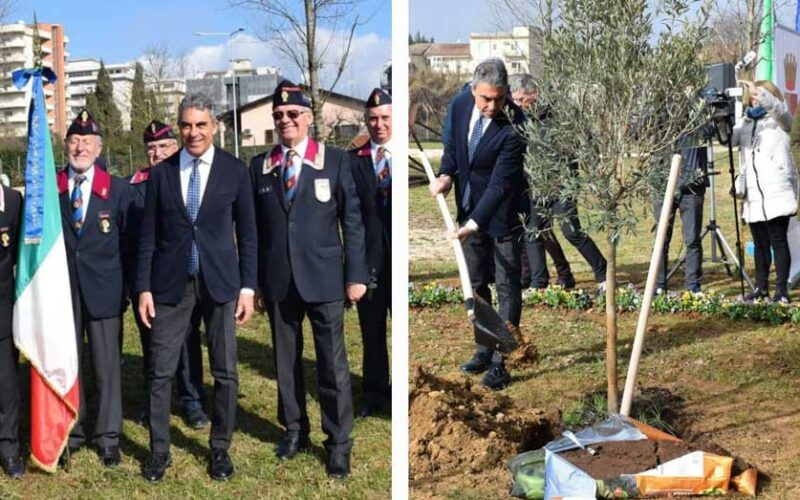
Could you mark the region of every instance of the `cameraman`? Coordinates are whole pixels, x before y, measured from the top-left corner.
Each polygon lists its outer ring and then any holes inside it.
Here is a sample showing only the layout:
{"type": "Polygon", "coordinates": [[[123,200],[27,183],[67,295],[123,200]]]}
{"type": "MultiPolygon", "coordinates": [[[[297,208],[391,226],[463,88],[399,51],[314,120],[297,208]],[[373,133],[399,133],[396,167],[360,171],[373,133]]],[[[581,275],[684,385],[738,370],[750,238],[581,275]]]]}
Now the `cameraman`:
{"type": "Polygon", "coordinates": [[[743,101],[749,104],[744,117],[737,122],[732,135],[733,145],[740,145],[740,171],[734,186],[737,198],[744,199],[743,218],[749,225],[755,248],[756,289],[744,298],[751,300],[768,297],[768,276],[771,263],[771,249],[775,256],[776,282],[774,301],[789,303],[788,282],[791,259],[787,238],[789,219],[797,214],[798,179],[796,167],[790,148],[790,135],[792,118],[781,92],[774,84],[768,81],[743,82],[745,89],[743,101]]]}

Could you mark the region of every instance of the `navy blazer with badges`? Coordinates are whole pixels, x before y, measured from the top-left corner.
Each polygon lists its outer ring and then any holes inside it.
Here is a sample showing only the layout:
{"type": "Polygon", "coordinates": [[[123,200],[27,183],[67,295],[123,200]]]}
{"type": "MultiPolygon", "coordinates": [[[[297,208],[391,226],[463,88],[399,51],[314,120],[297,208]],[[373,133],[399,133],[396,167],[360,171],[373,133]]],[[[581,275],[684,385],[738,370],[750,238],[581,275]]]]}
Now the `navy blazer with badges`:
{"type": "Polygon", "coordinates": [[[183,296],[188,278],[188,269],[193,233],[196,241],[202,277],[212,299],[220,304],[237,299],[242,288],[256,289],[256,240],[251,181],[247,167],[237,159],[223,150],[215,147],[209,175],[194,226],[190,220],[183,197],[180,178],[180,151],[171,156],[151,169],[146,189],[145,205],[139,232],[140,237],[136,292],[151,291],[156,302],[177,304],[183,296]]]}
{"type": "Polygon", "coordinates": [[[90,198],[82,227],[82,232],[79,238],[72,222],[71,195],[68,183],[68,167],[60,170],[57,174],[63,229],[70,279],[74,297],[82,296],[89,318],[94,320],[114,317],[122,314],[124,280],[123,265],[125,218],[128,200],[128,186],[123,179],[113,176],[95,164],[90,198]]]}
{"type": "Polygon", "coordinates": [[[364,232],[359,203],[347,155],[339,149],[326,147],[309,138],[294,200],[290,207],[286,198],[282,178],[282,152],[280,144],[268,154],[261,154],[252,159],[251,164],[256,202],[256,216],[258,228],[258,267],[259,285],[267,301],[278,302],[286,299],[293,279],[302,300],[311,303],[344,300],[345,283],[369,283],[364,246],[364,232]]]}
{"type": "Polygon", "coordinates": [[[19,192],[1,185],[0,186],[3,192],[4,206],[0,213],[0,340],[10,336],[12,331],[12,322],[11,318],[15,291],[15,283],[13,270],[17,252],[22,212],[22,197],[19,192]]]}
{"type": "Polygon", "coordinates": [[[378,190],[378,184],[371,152],[371,142],[368,141],[363,147],[349,151],[352,168],[352,172],[360,202],[363,222],[365,229],[365,238],[366,254],[369,272],[372,277],[378,277],[391,251],[391,192],[390,190],[386,204],[378,190]]]}
{"type": "Polygon", "coordinates": [[[484,131],[471,163],[468,159],[468,133],[475,102],[472,92],[462,92],[454,98],[449,107],[450,113],[447,137],[443,137],[444,151],[439,173],[450,175],[455,181],[458,221],[462,223],[472,218],[482,231],[494,238],[506,236],[521,224],[519,214],[525,211],[524,194],[527,190],[523,167],[523,158],[525,149],[524,140],[516,129],[524,122],[524,112],[509,99],[502,110],[484,131]],[[467,180],[470,185],[470,198],[469,209],[465,211],[462,201],[467,180]],[[505,112],[506,107],[510,110],[511,118],[505,112]]]}

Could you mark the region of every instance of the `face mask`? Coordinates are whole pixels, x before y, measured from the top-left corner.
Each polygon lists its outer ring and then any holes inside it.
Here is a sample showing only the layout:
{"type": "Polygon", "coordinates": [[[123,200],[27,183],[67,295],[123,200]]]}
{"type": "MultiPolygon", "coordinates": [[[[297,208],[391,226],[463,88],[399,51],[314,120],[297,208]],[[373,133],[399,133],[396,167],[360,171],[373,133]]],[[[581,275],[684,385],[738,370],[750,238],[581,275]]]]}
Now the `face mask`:
{"type": "Polygon", "coordinates": [[[754,107],[749,107],[746,111],[747,116],[752,119],[756,120],[764,117],[767,113],[763,107],[759,105],[754,107]]]}

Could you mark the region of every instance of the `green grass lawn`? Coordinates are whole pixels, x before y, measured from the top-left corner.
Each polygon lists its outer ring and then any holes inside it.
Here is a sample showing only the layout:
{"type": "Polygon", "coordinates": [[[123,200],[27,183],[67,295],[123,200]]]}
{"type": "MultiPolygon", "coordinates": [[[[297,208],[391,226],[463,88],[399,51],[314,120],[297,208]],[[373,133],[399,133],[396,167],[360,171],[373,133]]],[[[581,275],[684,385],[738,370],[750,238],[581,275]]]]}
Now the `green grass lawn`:
{"type": "MultiPolygon", "coordinates": [[[[263,316],[255,317],[248,326],[237,331],[240,381],[236,428],[230,453],[236,467],[235,477],[229,482],[212,481],[207,473],[209,429],[195,430],[188,428],[178,416],[174,396],[171,434],[173,464],[160,484],[149,484],[140,475],[141,465],[149,457],[149,434],[136,420],[144,399],[141,348],[139,338],[130,311],[126,315],[124,346],[123,387],[124,424],[121,445],[123,460],[121,466],[111,470],[104,469],[93,451],[85,447],[73,456],[71,472],[61,471],[52,475],[33,469],[19,482],[0,477],[0,498],[348,498],[386,498],[391,490],[391,421],[389,416],[356,420],[353,435],[352,476],[346,481],[336,481],[328,478],[325,472],[324,435],[320,428],[320,416],[316,385],[315,356],[309,323],[305,323],[304,356],[312,446],[312,450],[284,463],[279,463],[272,452],[283,431],[277,420],[277,388],[268,323],[263,316]]],[[[345,333],[357,413],[361,403],[362,346],[356,311],[346,312],[345,333]]],[[[27,383],[26,379],[23,391],[23,420],[22,439],[26,446],[29,440],[27,383]]],[[[204,347],[204,380],[210,398],[213,391],[213,382],[208,366],[207,352],[204,347]]],[[[88,393],[90,409],[95,404],[90,387],[88,393]]],[[[22,375],[28,374],[28,365],[20,367],[22,375]]]]}
{"type": "MultiPolygon", "coordinates": [[[[652,315],[638,378],[639,386],[665,389],[684,401],[678,408],[655,408],[660,415],[670,410],[681,415],[678,431],[704,437],[756,466],[762,474],[759,497],[780,499],[800,498],[800,460],[796,457],[800,439],[800,394],[796,385],[800,369],[800,328],[788,324],[778,326],[696,314],[652,315]]],[[[521,327],[540,351],[539,362],[512,371],[513,383],[503,392],[525,408],[556,408],[569,415],[582,400],[605,390],[605,315],[600,310],[582,312],[531,307],[523,309],[521,327]]],[[[409,311],[410,368],[421,365],[439,375],[453,374],[474,351],[471,329],[461,305],[436,308],[419,308],[409,311]]],[[[452,250],[445,238],[443,221],[426,187],[409,189],[410,281],[421,285],[432,282],[457,284],[458,277],[452,250]]],[[[411,484],[412,498],[493,498],[511,482],[510,474],[496,471],[484,476],[433,478],[419,484],[411,484]]],[[[652,207],[642,206],[645,219],[638,225],[637,234],[624,235],[618,249],[618,285],[632,284],[643,289],[654,241],[652,207]]],[[[735,241],[733,206],[728,191],[727,156],[717,156],[717,169],[724,173],[717,177],[717,220],[731,246],[735,241]]],[[[738,294],[738,280],[727,275],[723,266],[709,262],[710,239],[704,239],[704,289],[732,295],[738,294]]],[[[638,315],[625,313],[619,316],[619,364],[620,392],[624,381],[638,315]]],[[[596,286],[589,266],[558,231],[558,235],[578,281],[578,286],[592,291],[596,286]]],[[[670,256],[677,257],[681,249],[680,225],[677,221],[670,256]]],[[[670,281],[674,290],[683,289],[683,270],[670,281]]],[[[605,254],[607,247],[604,234],[591,234],[605,254]]],[[[753,273],[752,258],[746,258],[747,271],[753,273]]],[[[709,197],[707,193],[704,219],[708,220],[709,197]]],[[[800,300],[800,293],[792,291],[794,301],[800,300]]],[[[555,272],[551,265],[551,279],[555,281],[555,272]]]]}

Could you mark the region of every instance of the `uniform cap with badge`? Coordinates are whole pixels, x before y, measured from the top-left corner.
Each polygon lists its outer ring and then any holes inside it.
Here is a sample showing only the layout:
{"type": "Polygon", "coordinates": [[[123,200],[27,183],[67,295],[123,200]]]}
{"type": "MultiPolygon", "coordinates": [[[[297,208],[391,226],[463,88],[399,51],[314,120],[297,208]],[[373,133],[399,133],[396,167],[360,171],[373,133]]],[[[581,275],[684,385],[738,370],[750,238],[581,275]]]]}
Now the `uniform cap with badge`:
{"type": "Polygon", "coordinates": [[[380,88],[375,88],[371,93],[367,100],[365,104],[365,108],[368,109],[384,105],[388,105],[392,104],[392,99],[390,94],[384,90],[380,88]]]}
{"type": "Polygon", "coordinates": [[[145,128],[143,135],[143,142],[146,143],[167,139],[177,139],[175,134],[173,128],[169,125],[157,120],[152,120],[145,128]]]}
{"type": "Polygon", "coordinates": [[[82,109],[78,114],[78,115],[73,121],[67,131],[66,137],[70,137],[72,135],[93,135],[102,136],[99,126],[91,115],[86,109],[82,109]]]}

